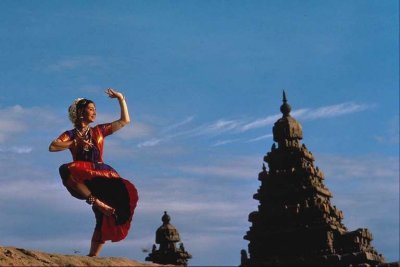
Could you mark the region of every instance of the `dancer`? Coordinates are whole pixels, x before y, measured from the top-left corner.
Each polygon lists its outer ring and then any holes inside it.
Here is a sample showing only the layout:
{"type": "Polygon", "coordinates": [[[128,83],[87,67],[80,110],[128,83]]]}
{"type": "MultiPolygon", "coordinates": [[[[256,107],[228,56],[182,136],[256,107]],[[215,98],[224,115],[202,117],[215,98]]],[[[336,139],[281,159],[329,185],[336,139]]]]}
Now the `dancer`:
{"type": "Polygon", "coordinates": [[[117,98],[121,109],[120,119],[113,122],[90,127],[96,118],[96,107],[94,102],[90,100],[79,98],[74,101],[69,108],[69,117],[75,128],[63,133],[49,145],[49,151],[54,152],[69,149],[74,161],[63,165],[59,169],[63,184],[72,196],[86,201],[91,206],[95,214],[96,224],[92,237],[90,251],[88,256],[98,256],[105,241],[110,240],[114,242],[120,241],[127,236],[138,199],[138,194],[134,185],[128,180],[123,178],[110,166],[103,162],[103,146],[105,137],[121,129],[130,122],[128,108],[123,94],[108,87],[106,94],[111,98],[117,98]]]}

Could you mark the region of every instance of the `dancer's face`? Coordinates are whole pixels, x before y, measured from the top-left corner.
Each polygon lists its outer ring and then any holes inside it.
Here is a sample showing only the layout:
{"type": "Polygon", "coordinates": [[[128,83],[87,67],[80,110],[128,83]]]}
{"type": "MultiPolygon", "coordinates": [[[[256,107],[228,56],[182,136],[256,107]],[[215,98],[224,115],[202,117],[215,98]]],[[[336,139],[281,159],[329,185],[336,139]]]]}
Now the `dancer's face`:
{"type": "Polygon", "coordinates": [[[83,116],[83,120],[89,123],[94,122],[96,118],[96,108],[94,104],[95,103],[89,103],[86,107],[83,116]]]}

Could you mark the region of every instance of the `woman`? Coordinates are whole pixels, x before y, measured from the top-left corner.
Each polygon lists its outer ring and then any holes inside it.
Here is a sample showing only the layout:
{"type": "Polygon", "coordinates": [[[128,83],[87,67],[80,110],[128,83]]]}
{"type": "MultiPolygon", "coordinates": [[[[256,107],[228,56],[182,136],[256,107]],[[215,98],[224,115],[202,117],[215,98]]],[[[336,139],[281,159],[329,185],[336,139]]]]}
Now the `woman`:
{"type": "Polygon", "coordinates": [[[120,119],[111,123],[101,124],[91,128],[89,124],[94,122],[96,118],[96,107],[92,100],[77,98],[69,108],[69,117],[75,128],[65,132],[50,144],[49,151],[53,152],[62,151],[69,148],[73,158],[73,162],[62,165],[59,170],[64,185],[73,197],[84,200],[91,205],[96,217],[96,224],[91,241],[91,247],[88,256],[98,256],[105,241],[110,240],[114,242],[119,241],[125,238],[128,232],[132,218],[138,199],[137,191],[134,185],[127,180],[120,177],[118,173],[111,167],[103,162],[103,157],[102,159],[104,138],[109,135],[121,129],[130,122],[129,112],[124,97],[121,93],[110,88],[105,91],[110,98],[117,98],[119,102],[121,113],[120,119]]]}

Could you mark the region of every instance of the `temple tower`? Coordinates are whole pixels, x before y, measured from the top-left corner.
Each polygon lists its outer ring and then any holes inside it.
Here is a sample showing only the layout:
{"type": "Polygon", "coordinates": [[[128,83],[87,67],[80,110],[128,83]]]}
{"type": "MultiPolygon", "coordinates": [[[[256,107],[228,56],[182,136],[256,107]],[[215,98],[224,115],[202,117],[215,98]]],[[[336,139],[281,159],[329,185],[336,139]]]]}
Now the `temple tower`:
{"type": "Polygon", "coordinates": [[[176,244],[181,239],[177,230],[170,222],[171,219],[165,210],[162,220],[163,224],[157,229],[156,234],[156,243],[160,245],[158,250],[155,244],[154,244],[151,252],[145,260],[160,264],[171,264],[176,265],[187,266],[188,259],[193,258],[185,249],[182,242],[177,249],[176,244]]]}
{"type": "Polygon", "coordinates": [[[283,103],[280,108],[283,116],[275,122],[273,129],[273,143],[270,151],[263,159],[268,165],[268,171],[264,164],[258,178],[261,182],[261,186],[253,198],[259,202],[258,210],[249,214],[249,220],[252,224],[244,239],[249,241],[248,249],[249,255],[242,249],[241,266],[374,266],[384,262],[384,258],[371,245],[372,236],[368,229],[362,228],[349,232],[342,223],[343,213],[336,207],[331,205],[332,194],[323,183],[324,175],[320,169],[314,165],[314,156],[301,141],[303,134],[301,124],[290,116],[291,107],[287,102],[285,92],[283,92],[283,103]]]}

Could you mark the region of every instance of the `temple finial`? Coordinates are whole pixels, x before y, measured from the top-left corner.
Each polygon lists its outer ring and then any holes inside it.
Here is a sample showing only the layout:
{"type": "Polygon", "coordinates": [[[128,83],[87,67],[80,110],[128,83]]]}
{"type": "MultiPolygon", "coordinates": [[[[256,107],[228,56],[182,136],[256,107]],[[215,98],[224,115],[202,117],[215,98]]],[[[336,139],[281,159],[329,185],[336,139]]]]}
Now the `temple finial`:
{"type": "Polygon", "coordinates": [[[283,114],[284,117],[289,116],[290,110],[291,112],[291,108],[290,106],[287,102],[286,94],[284,90],[283,91],[283,103],[280,108],[280,109],[283,114]]]}
{"type": "Polygon", "coordinates": [[[161,219],[162,219],[162,220],[164,224],[168,224],[170,221],[170,217],[167,213],[167,211],[164,211],[164,214],[161,219]]]}

